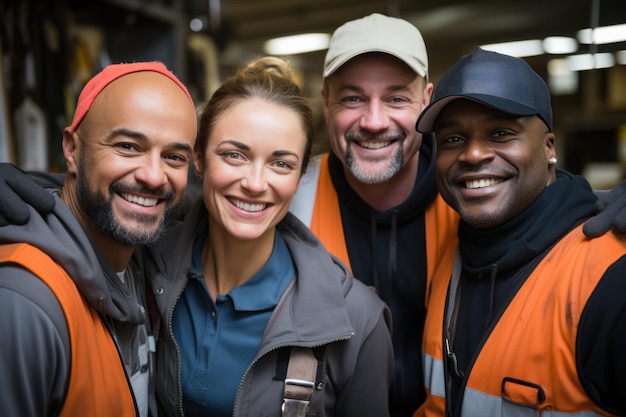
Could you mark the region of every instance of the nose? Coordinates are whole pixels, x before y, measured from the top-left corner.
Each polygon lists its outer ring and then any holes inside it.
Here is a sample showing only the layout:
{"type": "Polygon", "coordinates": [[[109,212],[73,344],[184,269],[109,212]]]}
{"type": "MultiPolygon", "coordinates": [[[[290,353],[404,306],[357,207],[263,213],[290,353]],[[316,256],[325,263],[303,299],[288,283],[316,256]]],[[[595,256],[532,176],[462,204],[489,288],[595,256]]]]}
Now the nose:
{"type": "Polygon", "coordinates": [[[161,158],[160,154],[151,155],[153,154],[148,154],[142,160],[142,164],[135,172],[135,176],[138,182],[145,184],[148,188],[155,189],[161,187],[167,183],[167,176],[164,167],[165,162],[161,158]]]}
{"type": "Polygon", "coordinates": [[[249,169],[241,180],[241,186],[251,194],[259,194],[264,192],[267,188],[267,183],[264,166],[259,165],[251,165],[249,169]]]}
{"type": "Polygon", "coordinates": [[[378,131],[386,129],[389,125],[389,117],[385,107],[381,100],[371,100],[365,109],[365,111],[360,120],[360,124],[361,128],[371,131],[378,131]]]}
{"type": "Polygon", "coordinates": [[[471,138],[466,141],[465,146],[459,157],[459,161],[462,162],[473,165],[478,165],[484,162],[492,160],[495,156],[493,149],[488,140],[482,139],[471,138]]]}

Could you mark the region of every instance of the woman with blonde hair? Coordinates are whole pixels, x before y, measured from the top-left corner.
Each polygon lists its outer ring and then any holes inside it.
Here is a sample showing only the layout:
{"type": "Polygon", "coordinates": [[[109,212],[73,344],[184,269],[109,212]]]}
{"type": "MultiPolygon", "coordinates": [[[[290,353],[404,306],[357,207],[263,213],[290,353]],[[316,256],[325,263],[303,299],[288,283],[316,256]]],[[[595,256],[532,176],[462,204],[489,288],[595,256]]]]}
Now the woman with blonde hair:
{"type": "Polygon", "coordinates": [[[166,239],[150,248],[146,257],[146,269],[161,318],[157,341],[157,394],[163,416],[342,416],[388,416],[388,393],[393,366],[389,310],[372,290],[353,278],[346,267],[330,255],[309,229],[287,211],[310,158],[315,129],[315,119],[311,104],[291,78],[291,69],[286,61],[266,56],[241,69],[218,88],[201,114],[198,136],[195,146],[195,170],[202,183],[202,197],[166,239]]]}

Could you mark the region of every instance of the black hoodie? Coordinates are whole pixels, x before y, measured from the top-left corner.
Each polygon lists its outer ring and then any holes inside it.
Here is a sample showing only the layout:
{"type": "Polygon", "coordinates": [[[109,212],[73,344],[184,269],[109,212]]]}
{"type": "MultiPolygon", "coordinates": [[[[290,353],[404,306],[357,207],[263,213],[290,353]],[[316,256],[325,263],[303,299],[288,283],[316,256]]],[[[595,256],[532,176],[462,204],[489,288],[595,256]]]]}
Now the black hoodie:
{"type": "Polygon", "coordinates": [[[424,136],[419,156],[419,170],[416,182],[409,198],[399,205],[384,212],[377,211],[359,197],[347,183],[341,162],[332,152],[329,157],[329,169],[333,184],[337,192],[348,253],[354,276],[366,284],[376,287],[380,296],[391,309],[393,321],[393,340],[395,359],[395,374],[390,396],[391,416],[410,416],[425,399],[421,358],[422,328],[425,318],[424,302],[426,285],[426,261],[425,210],[437,195],[434,166],[434,142],[431,136],[424,136]]]}
{"type": "MultiPolygon", "coordinates": [[[[594,205],[597,198],[585,179],[557,169],[557,180],[544,189],[537,199],[523,212],[506,223],[490,229],[474,229],[461,220],[459,227],[459,249],[464,263],[459,285],[460,299],[453,349],[459,368],[463,375],[452,379],[452,405],[456,412],[450,415],[460,415],[461,396],[465,380],[481,348],[511,299],[539,262],[559,240],[575,227],[594,214],[594,205]]],[[[584,373],[581,377],[583,385],[606,385],[611,379],[594,366],[590,371],[597,373],[586,380],[584,373]]],[[[603,356],[605,352],[596,351],[585,358],[577,357],[577,367],[584,367],[603,356]]],[[[579,332],[577,350],[586,351],[585,344],[597,343],[596,337],[582,336],[579,332]]],[[[606,290],[598,289],[592,297],[608,300],[606,290]]],[[[608,409],[606,398],[592,396],[592,400],[608,409]]],[[[615,398],[607,402],[614,405],[622,401],[623,393],[616,393],[615,398]]],[[[620,279],[623,283],[619,285],[621,294],[626,290],[626,280],[620,279]]],[[[604,312],[595,317],[606,320],[608,316],[604,312]]],[[[617,278],[608,273],[607,283],[617,278]]],[[[613,339],[607,340],[607,345],[611,345],[613,339]]],[[[611,322],[620,318],[611,317],[611,322]]],[[[589,320],[595,321],[593,314],[589,320]]]]}

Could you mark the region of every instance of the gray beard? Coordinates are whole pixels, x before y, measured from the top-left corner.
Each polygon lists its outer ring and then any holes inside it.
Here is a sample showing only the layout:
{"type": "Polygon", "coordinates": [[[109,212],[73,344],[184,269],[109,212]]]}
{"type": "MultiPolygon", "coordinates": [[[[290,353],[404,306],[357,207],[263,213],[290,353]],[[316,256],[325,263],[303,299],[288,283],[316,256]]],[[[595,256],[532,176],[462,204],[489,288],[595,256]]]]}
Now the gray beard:
{"type": "Polygon", "coordinates": [[[363,171],[353,157],[349,146],[346,153],[346,165],[355,178],[359,181],[366,184],[381,184],[393,178],[400,170],[403,164],[403,154],[401,150],[395,153],[387,169],[382,172],[375,173],[371,173],[363,171]]]}

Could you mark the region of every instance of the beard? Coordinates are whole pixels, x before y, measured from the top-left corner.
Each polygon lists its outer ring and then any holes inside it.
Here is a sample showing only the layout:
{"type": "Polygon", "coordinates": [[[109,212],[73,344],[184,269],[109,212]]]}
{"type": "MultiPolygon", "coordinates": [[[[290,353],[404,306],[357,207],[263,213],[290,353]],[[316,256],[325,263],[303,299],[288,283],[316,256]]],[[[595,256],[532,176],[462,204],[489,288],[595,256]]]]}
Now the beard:
{"type": "Polygon", "coordinates": [[[98,193],[90,188],[86,178],[85,161],[81,154],[78,165],[77,186],[77,199],[84,212],[88,214],[91,224],[99,231],[107,235],[114,240],[124,245],[137,246],[155,243],[163,237],[172,223],[177,217],[181,204],[172,205],[175,194],[171,191],[153,190],[140,186],[125,186],[120,182],[114,182],[109,188],[108,197],[98,193]],[[157,196],[168,201],[167,206],[156,227],[149,227],[156,221],[155,216],[136,213],[129,214],[139,223],[145,223],[147,227],[142,230],[134,229],[127,226],[116,217],[112,205],[113,194],[122,190],[126,192],[133,192],[157,196]]]}
{"type": "MultiPolygon", "coordinates": [[[[405,137],[401,133],[389,132],[382,134],[368,134],[358,131],[357,132],[349,131],[344,135],[348,143],[346,150],[345,164],[357,180],[363,183],[370,184],[381,184],[393,178],[402,168],[404,161],[404,157],[402,145],[405,137]],[[401,145],[388,161],[386,168],[373,170],[368,168],[368,160],[363,158],[359,159],[355,158],[352,149],[353,144],[356,146],[355,142],[363,140],[376,141],[399,141],[401,145]]],[[[371,162],[378,162],[374,158],[371,162]]]]}

